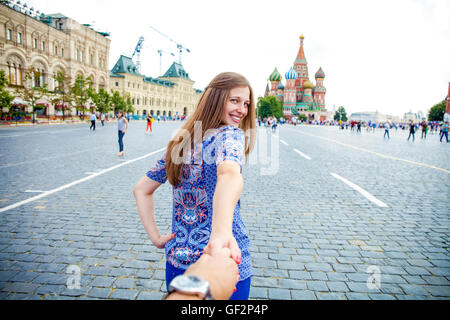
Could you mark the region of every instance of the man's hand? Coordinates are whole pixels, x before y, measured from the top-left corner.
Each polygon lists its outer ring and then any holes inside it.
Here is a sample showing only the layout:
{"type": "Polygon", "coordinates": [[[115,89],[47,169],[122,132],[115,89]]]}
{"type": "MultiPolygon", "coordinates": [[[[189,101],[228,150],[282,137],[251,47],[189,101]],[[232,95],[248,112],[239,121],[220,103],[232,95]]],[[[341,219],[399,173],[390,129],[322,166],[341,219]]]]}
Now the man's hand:
{"type": "Polygon", "coordinates": [[[190,274],[195,275],[209,282],[212,295],[217,300],[228,300],[231,296],[238,281],[238,277],[239,277],[237,264],[231,257],[231,253],[230,249],[222,246],[217,242],[210,242],[208,250],[200,258],[197,262],[193,264],[186,270],[185,274],[190,274]]]}

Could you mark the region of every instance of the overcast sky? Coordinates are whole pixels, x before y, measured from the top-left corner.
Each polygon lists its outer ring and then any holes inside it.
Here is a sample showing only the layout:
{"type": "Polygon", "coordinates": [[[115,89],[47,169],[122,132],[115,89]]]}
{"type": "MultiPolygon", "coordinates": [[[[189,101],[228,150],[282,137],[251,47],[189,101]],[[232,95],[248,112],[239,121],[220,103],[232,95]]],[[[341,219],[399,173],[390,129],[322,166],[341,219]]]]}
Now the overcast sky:
{"type": "Polygon", "coordinates": [[[283,76],[293,64],[299,48],[299,34],[305,35],[305,52],[308,63],[310,81],[314,79],[315,73],[321,66],[326,75],[324,84],[327,89],[326,105],[329,110],[333,110],[333,106],[345,106],[348,112],[375,111],[401,116],[404,112],[421,110],[425,112],[432,106],[446,97],[450,80],[450,0],[412,0],[378,1],[275,0],[221,0],[156,0],[79,0],[75,1],[47,0],[30,0],[26,2],[47,14],[59,12],[82,23],[93,23],[97,30],[111,32],[110,70],[122,53],[131,57],[140,35],[145,37],[145,45],[141,54],[142,73],[154,77],[159,76],[160,58],[156,50],[161,49],[175,53],[176,57],[163,54],[162,69],[163,74],[174,59],[179,60],[176,45],[149,28],[152,26],[179,43],[190,49],[191,53],[183,52],[183,64],[191,79],[195,81],[194,88],[203,89],[216,74],[226,71],[242,73],[250,82],[257,96],[264,95],[267,79],[276,66],[283,76]]]}

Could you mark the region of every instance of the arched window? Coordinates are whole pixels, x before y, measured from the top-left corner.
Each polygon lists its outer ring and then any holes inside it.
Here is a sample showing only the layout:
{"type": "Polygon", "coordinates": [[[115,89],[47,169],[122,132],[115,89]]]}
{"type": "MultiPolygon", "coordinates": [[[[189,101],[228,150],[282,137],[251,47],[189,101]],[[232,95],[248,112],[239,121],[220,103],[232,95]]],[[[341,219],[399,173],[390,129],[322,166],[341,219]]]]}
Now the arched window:
{"type": "Polygon", "coordinates": [[[12,55],[8,57],[7,61],[9,80],[10,85],[23,86],[23,63],[21,59],[17,56],[16,55],[12,55]]]}
{"type": "Polygon", "coordinates": [[[36,87],[40,88],[44,86],[45,82],[45,76],[46,72],[45,71],[45,67],[43,63],[38,61],[33,64],[33,66],[32,83],[34,87],[36,87]]]}

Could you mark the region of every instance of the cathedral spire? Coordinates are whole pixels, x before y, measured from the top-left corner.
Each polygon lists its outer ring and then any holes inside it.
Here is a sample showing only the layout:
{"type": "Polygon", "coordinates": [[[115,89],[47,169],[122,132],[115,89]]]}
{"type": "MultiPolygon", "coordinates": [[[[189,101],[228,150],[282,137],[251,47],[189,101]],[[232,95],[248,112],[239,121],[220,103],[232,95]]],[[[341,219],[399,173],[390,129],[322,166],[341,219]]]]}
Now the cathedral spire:
{"type": "Polygon", "coordinates": [[[295,63],[307,63],[304,51],[303,42],[304,44],[304,38],[303,33],[300,37],[300,48],[297,55],[295,63]]]}

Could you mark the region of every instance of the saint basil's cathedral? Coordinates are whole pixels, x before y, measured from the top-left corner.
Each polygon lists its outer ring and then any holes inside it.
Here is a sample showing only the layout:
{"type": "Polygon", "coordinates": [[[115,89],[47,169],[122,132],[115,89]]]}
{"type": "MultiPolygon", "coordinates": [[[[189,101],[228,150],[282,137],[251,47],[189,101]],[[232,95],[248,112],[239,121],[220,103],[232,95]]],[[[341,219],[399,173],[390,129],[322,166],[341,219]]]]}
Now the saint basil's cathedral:
{"type": "Polygon", "coordinates": [[[327,111],[325,108],[325,99],[326,89],[323,85],[325,74],[321,67],[315,74],[316,86],[309,79],[308,70],[308,66],[304,51],[304,36],[300,35],[300,47],[293,66],[285,75],[285,85],[281,84],[282,77],[276,67],[272,74],[269,76],[270,88],[267,84],[265,96],[274,96],[283,103],[283,113],[286,118],[303,114],[311,121],[325,121],[327,118],[327,111]]]}

